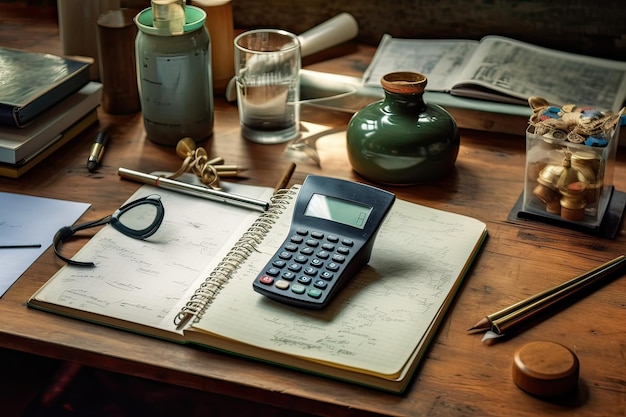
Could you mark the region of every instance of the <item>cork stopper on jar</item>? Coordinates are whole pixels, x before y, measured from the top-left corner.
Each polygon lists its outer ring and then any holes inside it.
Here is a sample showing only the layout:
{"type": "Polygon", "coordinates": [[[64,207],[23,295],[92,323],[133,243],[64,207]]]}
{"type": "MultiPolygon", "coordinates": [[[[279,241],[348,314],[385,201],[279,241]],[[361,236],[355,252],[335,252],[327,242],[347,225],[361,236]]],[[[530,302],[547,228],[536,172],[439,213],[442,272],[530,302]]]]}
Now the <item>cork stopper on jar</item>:
{"type": "Polygon", "coordinates": [[[381,84],[384,90],[394,93],[401,94],[419,94],[423,93],[427,84],[427,77],[421,73],[411,72],[392,72],[384,75],[381,79],[381,84]]]}

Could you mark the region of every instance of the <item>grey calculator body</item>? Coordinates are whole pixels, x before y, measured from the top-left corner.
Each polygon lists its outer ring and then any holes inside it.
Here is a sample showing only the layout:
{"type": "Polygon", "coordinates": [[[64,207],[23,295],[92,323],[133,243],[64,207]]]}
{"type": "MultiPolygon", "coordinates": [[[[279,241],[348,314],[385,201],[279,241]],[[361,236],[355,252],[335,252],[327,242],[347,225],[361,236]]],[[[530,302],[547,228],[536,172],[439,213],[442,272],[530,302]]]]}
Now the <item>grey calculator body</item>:
{"type": "Polygon", "coordinates": [[[376,234],[395,200],[395,194],[368,185],[322,176],[308,175],[299,192],[295,206],[289,234],[276,253],[252,283],[254,290],[274,300],[298,307],[313,309],[323,309],[346,283],[369,261],[376,234]]]}

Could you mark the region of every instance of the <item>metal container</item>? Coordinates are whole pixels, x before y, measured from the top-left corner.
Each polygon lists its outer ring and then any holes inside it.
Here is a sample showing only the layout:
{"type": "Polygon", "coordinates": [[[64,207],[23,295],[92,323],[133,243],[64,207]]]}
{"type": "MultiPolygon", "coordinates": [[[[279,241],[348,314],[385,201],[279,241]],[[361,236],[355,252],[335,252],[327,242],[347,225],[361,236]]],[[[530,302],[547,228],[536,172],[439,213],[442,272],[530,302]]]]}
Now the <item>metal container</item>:
{"type": "Polygon", "coordinates": [[[199,143],[211,136],[213,132],[214,111],[211,60],[211,46],[209,34],[205,26],[206,13],[202,9],[192,6],[185,6],[185,22],[182,33],[171,33],[166,29],[154,27],[152,8],[145,9],[134,18],[138,29],[135,46],[138,80],[145,130],[149,139],[160,144],[174,146],[184,137],[190,137],[199,143]]]}

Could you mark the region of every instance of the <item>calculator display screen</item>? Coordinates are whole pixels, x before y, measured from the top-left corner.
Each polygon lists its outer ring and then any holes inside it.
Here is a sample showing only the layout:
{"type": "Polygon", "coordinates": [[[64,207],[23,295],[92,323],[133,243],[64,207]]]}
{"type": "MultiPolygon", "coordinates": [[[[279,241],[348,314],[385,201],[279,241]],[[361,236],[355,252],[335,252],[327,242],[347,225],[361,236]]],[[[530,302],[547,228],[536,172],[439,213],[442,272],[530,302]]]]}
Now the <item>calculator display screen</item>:
{"type": "Polygon", "coordinates": [[[342,199],[320,194],[313,194],[304,212],[305,215],[332,221],[354,227],[363,230],[372,211],[372,207],[367,206],[342,199]]]}

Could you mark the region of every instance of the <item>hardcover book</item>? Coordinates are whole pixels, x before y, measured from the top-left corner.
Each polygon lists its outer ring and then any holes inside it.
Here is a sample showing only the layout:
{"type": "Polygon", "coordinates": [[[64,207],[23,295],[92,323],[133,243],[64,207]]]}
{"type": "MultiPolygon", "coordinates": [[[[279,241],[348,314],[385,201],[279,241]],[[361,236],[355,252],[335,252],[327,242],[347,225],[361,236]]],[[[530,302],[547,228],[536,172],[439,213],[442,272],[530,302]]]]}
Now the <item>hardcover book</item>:
{"type": "Polygon", "coordinates": [[[98,122],[97,110],[95,108],[86,115],[60,134],[47,145],[27,158],[22,159],[19,163],[15,164],[4,163],[0,162],[0,176],[14,178],[18,178],[32,169],[67,143],[71,141],[92,125],[98,122]]]}
{"type": "Polygon", "coordinates": [[[89,68],[91,64],[90,59],[81,60],[53,55],[0,47],[0,80],[2,88],[0,90],[0,125],[18,127],[25,126],[54,105],[78,90],[90,81],[89,68]]]}
{"type": "Polygon", "coordinates": [[[55,105],[39,117],[34,122],[23,128],[0,126],[0,163],[18,165],[23,164],[52,143],[58,140],[64,131],[100,105],[102,88],[102,84],[95,82],[90,82],[79,90],[55,105]]]}

